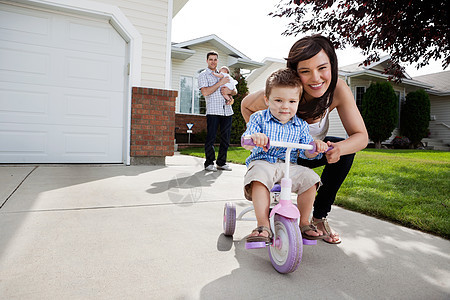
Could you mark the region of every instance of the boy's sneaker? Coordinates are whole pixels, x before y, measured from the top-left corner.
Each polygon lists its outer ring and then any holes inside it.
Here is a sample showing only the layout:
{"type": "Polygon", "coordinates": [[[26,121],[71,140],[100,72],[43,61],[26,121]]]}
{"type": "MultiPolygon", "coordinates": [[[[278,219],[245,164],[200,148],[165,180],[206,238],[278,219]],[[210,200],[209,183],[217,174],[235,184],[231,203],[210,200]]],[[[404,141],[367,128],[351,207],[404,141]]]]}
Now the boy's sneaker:
{"type": "Polygon", "coordinates": [[[214,165],[215,164],[210,164],[212,165],[209,165],[206,167],[205,168],[206,171],[210,171],[214,172],[218,170],[217,169],[214,165]]]}
{"type": "Polygon", "coordinates": [[[228,171],[232,171],[232,168],[228,165],[226,164],[222,166],[217,165],[217,169],[220,170],[228,171]]]}

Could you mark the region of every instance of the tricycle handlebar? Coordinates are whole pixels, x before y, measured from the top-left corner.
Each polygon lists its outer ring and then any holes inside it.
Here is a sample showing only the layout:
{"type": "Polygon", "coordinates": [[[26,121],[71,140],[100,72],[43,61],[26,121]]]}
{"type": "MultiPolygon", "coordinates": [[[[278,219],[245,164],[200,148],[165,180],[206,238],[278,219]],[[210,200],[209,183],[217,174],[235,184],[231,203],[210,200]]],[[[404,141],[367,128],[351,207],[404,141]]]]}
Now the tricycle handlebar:
{"type": "MultiPolygon", "coordinates": [[[[287,142],[277,141],[271,141],[269,140],[266,146],[268,148],[272,147],[270,146],[276,147],[280,147],[296,149],[302,149],[309,150],[310,153],[314,153],[316,149],[315,143],[313,141],[309,144],[304,144],[287,142]]],[[[255,145],[251,137],[252,136],[243,136],[241,140],[241,145],[255,146],[255,145]]],[[[332,147],[328,147],[327,151],[328,151],[334,148],[332,147]]]]}

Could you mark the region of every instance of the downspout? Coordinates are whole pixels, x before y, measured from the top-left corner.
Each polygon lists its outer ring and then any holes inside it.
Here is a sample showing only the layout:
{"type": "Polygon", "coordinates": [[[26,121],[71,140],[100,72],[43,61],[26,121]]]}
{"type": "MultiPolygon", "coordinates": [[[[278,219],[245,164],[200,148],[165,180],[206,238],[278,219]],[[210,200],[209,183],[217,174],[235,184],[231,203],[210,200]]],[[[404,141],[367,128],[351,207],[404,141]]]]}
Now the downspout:
{"type": "Polygon", "coordinates": [[[166,46],[166,62],[165,83],[165,89],[168,90],[171,88],[171,77],[172,73],[171,54],[171,38],[173,7],[173,0],[168,0],[167,21],[167,30],[166,37],[167,35],[166,46]]]}

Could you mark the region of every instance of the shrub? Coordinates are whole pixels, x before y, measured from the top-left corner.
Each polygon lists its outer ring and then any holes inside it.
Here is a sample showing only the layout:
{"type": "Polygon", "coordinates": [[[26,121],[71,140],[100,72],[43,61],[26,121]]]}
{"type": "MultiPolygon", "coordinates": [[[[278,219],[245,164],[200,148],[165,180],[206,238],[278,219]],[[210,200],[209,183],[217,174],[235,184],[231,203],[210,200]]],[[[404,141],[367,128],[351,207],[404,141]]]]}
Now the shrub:
{"type": "Polygon", "coordinates": [[[381,148],[381,142],[389,138],[396,127],[398,119],[398,99],[390,83],[388,82],[378,82],[370,85],[363,97],[362,102],[362,114],[368,133],[369,137],[375,144],[375,148],[381,148]]]}
{"type": "Polygon", "coordinates": [[[396,136],[391,142],[391,144],[394,149],[408,149],[411,143],[409,139],[406,137],[402,137],[396,136]]]}
{"type": "Polygon", "coordinates": [[[239,82],[236,87],[237,91],[237,95],[234,96],[234,103],[232,106],[234,112],[232,124],[231,133],[230,144],[240,144],[241,135],[245,132],[246,126],[245,120],[243,118],[241,112],[241,103],[244,98],[248,93],[248,89],[247,84],[245,77],[240,74],[240,69],[235,69],[233,77],[239,82]]]}
{"type": "Polygon", "coordinates": [[[408,137],[413,147],[417,146],[421,142],[422,138],[428,137],[428,130],[430,118],[430,102],[428,94],[423,90],[419,90],[407,94],[405,103],[402,106],[400,122],[400,130],[401,134],[408,137]]]}

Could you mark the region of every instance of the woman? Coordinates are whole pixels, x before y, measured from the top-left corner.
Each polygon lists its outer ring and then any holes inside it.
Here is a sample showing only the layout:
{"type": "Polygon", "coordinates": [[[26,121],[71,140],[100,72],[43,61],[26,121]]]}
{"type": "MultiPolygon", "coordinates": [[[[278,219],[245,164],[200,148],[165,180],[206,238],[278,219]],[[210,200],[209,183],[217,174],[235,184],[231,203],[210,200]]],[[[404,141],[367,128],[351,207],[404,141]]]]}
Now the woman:
{"type": "MultiPolygon", "coordinates": [[[[298,164],[313,168],[325,165],[321,178],[323,184],[319,190],[315,199],[313,215],[311,223],[317,227],[317,233],[327,235],[323,240],[334,245],[341,242],[340,236],[329,227],[327,216],[335,199],[336,194],[350,169],[356,152],[366,147],[368,142],[368,136],[365,126],[350,89],[344,81],[338,78],[338,66],[336,54],[332,43],[326,38],[320,35],[313,35],[301,39],[292,46],[287,59],[287,66],[297,72],[303,84],[303,92],[298,109],[297,115],[308,123],[310,127],[310,132],[314,139],[324,140],[328,145],[334,147],[321,160],[311,161],[298,158],[298,164]],[[326,136],[329,122],[329,113],[335,108],[348,135],[347,139],[326,136]]],[[[246,123],[252,113],[267,108],[264,101],[264,90],[250,94],[241,102],[241,111],[246,123]]]]}

